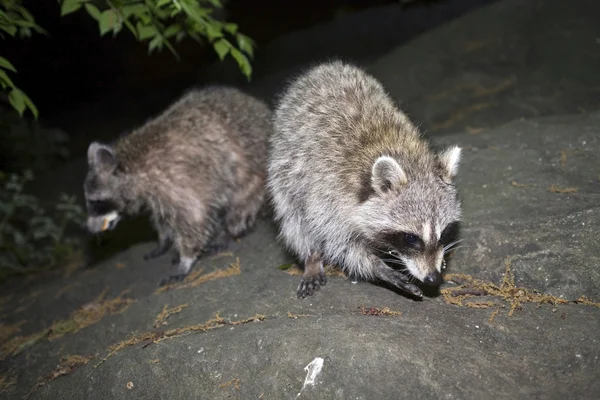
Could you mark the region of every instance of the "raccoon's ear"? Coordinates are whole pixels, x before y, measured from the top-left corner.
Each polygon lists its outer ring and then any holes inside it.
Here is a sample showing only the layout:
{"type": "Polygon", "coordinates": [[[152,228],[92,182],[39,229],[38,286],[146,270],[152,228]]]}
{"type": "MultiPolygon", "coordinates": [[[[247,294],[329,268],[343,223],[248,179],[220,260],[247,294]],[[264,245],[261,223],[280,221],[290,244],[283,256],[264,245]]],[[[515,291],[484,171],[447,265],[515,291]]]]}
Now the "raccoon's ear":
{"type": "Polygon", "coordinates": [[[384,193],[392,189],[407,183],[407,178],[405,173],[396,160],[388,156],[380,156],[374,163],[372,167],[372,177],[371,179],[373,187],[377,192],[382,192],[384,193]]]}
{"type": "Polygon", "coordinates": [[[445,150],[438,155],[439,159],[442,170],[442,177],[445,181],[449,182],[455,177],[458,171],[458,165],[460,161],[461,155],[461,148],[457,146],[453,146],[445,150]]]}
{"type": "Polygon", "coordinates": [[[115,169],[117,165],[115,153],[113,149],[109,146],[96,142],[92,142],[88,148],[88,162],[89,166],[95,169],[99,172],[103,172],[110,173],[115,169]]]}

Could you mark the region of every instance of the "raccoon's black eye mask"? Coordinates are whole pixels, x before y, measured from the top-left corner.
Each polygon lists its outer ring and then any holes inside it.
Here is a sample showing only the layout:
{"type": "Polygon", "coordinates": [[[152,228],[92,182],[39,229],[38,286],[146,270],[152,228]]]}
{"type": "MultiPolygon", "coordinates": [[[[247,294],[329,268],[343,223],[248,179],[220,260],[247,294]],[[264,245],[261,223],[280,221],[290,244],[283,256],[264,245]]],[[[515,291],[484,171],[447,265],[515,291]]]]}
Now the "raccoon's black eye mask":
{"type": "Polygon", "coordinates": [[[92,215],[104,215],[116,210],[117,210],[117,205],[113,202],[109,200],[88,200],[88,212],[92,215]]]}
{"type": "Polygon", "coordinates": [[[424,246],[423,240],[417,235],[411,233],[399,231],[400,232],[382,232],[379,238],[371,245],[383,254],[388,254],[398,258],[402,255],[410,255],[420,251],[424,246]]]}

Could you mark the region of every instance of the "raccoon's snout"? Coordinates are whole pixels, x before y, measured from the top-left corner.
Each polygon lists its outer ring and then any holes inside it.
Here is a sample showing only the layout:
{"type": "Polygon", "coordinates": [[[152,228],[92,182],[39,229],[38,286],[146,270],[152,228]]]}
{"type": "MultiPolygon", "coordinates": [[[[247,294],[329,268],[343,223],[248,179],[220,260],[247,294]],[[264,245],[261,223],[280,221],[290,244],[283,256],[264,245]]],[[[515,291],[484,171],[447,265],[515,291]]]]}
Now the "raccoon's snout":
{"type": "Polygon", "coordinates": [[[423,281],[426,285],[431,286],[439,286],[442,282],[442,277],[440,273],[436,270],[436,271],[431,272],[427,275],[425,277],[423,281]]]}
{"type": "Polygon", "coordinates": [[[87,226],[88,230],[92,233],[97,233],[108,230],[113,230],[116,226],[120,219],[120,215],[116,212],[112,212],[106,215],[96,216],[89,216],[87,220],[87,226]]]}

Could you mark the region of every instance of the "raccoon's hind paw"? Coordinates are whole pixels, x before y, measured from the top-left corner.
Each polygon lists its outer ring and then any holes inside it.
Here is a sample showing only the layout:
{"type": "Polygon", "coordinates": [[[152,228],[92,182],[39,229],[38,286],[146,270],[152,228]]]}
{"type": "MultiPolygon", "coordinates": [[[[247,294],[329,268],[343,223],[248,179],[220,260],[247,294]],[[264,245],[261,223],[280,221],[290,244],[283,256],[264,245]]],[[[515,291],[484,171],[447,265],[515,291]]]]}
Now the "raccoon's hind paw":
{"type": "Polygon", "coordinates": [[[229,246],[230,242],[232,238],[224,231],[214,238],[206,245],[204,247],[201,252],[201,256],[205,257],[214,255],[221,252],[225,251],[229,246]]]}
{"type": "Polygon", "coordinates": [[[320,286],[325,286],[327,282],[327,278],[324,272],[319,272],[318,274],[306,276],[303,277],[297,289],[297,294],[298,298],[305,298],[312,295],[316,291],[320,290],[320,286]]]}
{"type": "Polygon", "coordinates": [[[185,279],[188,275],[197,258],[198,257],[181,256],[181,254],[177,253],[178,259],[178,265],[173,269],[166,274],[159,282],[159,286],[162,286],[179,282],[185,279]]]}

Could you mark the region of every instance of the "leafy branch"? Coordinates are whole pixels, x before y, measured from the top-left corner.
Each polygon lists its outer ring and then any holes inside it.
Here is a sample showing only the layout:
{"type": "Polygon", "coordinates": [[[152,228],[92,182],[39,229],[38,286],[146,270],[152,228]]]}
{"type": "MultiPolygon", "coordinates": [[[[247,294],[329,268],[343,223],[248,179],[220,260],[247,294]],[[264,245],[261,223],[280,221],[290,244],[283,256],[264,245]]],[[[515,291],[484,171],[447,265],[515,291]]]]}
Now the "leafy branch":
{"type": "Polygon", "coordinates": [[[139,41],[147,41],[149,54],[156,50],[160,51],[166,46],[178,60],[179,56],[171,41],[178,43],[188,37],[200,43],[207,38],[221,61],[228,55],[234,58],[243,74],[250,80],[252,72],[250,61],[253,57],[255,43],[251,38],[239,32],[236,24],[215,19],[212,15],[215,10],[223,7],[221,0],[62,0],[58,0],[61,5],[61,16],[65,16],[83,8],[98,24],[101,37],[112,31],[114,37],[125,28],[139,41]]]}
{"type": "MultiPolygon", "coordinates": [[[[7,34],[14,38],[17,36],[21,38],[31,36],[33,32],[44,34],[48,33],[35,23],[34,17],[30,14],[26,8],[21,5],[21,0],[0,0],[0,38],[4,40],[7,34]]],[[[8,93],[8,100],[12,107],[22,116],[26,109],[30,110],[37,120],[38,115],[38,111],[35,105],[27,95],[13,83],[7,72],[17,73],[16,69],[5,57],[0,57],[0,85],[3,91],[8,93]]]]}
{"type": "Polygon", "coordinates": [[[17,273],[23,273],[36,267],[49,268],[56,266],[63,261],[69,258],[80,245],[79,239],[67,235],[67,228],[74,226],[79,227],[83,226],[85,219],[85,212],[77,203],[75,197],[63,193],[58,201],[51,206],[42,203],[37,197],[25,193],[24,188],[27,182],[32,181],[34,177],[31,171],[27,170],[21,175],[0,173],[0,280],[5,276],[17,273]]]}

